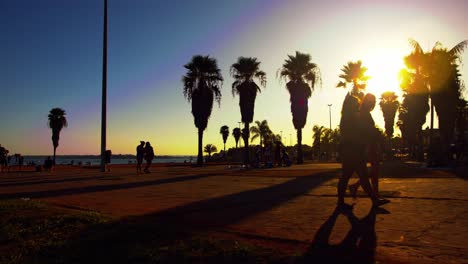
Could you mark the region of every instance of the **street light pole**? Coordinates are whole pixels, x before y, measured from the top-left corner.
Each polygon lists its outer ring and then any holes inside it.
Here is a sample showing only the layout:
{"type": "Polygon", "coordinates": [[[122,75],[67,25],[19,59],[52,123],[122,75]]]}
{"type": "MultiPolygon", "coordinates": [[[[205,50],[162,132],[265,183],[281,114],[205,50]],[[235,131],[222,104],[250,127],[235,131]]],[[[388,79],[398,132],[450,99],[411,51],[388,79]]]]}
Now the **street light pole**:
{"type": "Polygon", "coordinates": [[[330,132],[332,130],[331,117],[331,108],[332,104],[328,104],[329,110],[329,116],[330,128],[330,132]]]}
{"type": "Polygon", "coordinates": [[[283,131],[280,131],[281,137],[281,142],[283,142],[283,135],[282,137],[283,131]]]}
{"type": "Polygon", "coordinates": [[[107,90],[107,0],[104,0],[104,14],[103,37],[103,58],[102,81],[102,110],[101,115],[102,113],[101,120],[101,161],[100,168],[101,172],[105,172],[105,162],[106,140],[106,112],[107,104],[106,106],[107,90]]]}

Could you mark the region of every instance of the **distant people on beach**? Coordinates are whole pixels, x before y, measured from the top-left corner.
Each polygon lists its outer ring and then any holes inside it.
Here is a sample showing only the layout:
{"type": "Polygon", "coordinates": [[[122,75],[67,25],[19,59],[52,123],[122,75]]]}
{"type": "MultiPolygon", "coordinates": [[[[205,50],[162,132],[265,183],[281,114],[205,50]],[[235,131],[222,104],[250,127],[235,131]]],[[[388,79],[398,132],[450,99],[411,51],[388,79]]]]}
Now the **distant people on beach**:
{"type": "Polygon", "coordinates": [[[4,172],[8,167],[7,156],[9,152],[9,151],[0,144],[0,172],[4,172]]]}
{"type": "Polygon", "coordinates": [[[341,136],[342,134],[341,145],[342,169],[342,174],[339,180],[337,188],[338,190],[338,197],[337,206],[341,209],[352,209],[352,206],[345,203],[344,198],[350,177],[356,172],[358,175],[360,180],[360,184],[371,199],[374,206],[379,206],[389,202],[389,200],[378,198],[370,184],[367,170],[366,145],[368,139],[364,136],[364,132],[362,127],[358,125],[360,122],[360,99],[350,94],[347,94],[343,103],[342,110],[342,116],[340,122],[341,136]]]}
{"type": "Polygon", "coordinates": [[[136,154],[137,164],[136,168],[137,170],[137,174],[141,174],[142,172],[142,168],[141,168],[145,153],[145,148],[144,150],[145,142],[146,141],[140,141],[140,143],[136,148],[136,154]]]}
{"type": "Polygon", "coordinates": [[[146,142],[144,149],[146,164],[144,171],[146,173],[150,173],[149,169],[152,163],[152,161],[154,158],[154,152],[153,148],[150,143],[151,142],[146,142]]]}
{"type": "Polygon", "coordinates": [[[282,149],[281,164],[281,166],[284,166],[288,167],[292,165],[292,163],[290,159],[288,154],[285,149],[282,149]]]}
{"type": "Polygon", "coordinates": [[[109,173],[110,172],[110,168],[108,164],[112,163],[111,162],[112,153],[111,150],[106,150],[105,153],[105,157],[104,161],[105,165],[105,171],[106,169],[109,173]]]}
{"type": "Polygon", "coordinates": [[[53,165],[53,161],[49,155],[46,160],[45,159],[43,167],[45,171],[50,171],[52,169],[53,165]]]}

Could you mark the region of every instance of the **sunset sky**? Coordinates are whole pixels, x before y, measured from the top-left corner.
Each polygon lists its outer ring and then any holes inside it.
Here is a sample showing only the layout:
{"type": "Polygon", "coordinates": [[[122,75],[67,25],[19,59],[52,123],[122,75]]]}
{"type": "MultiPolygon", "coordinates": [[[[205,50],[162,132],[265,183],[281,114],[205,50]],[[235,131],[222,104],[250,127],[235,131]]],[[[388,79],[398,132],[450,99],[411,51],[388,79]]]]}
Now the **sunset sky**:
{"type": "MultiPolygon", "coordinates": [[[[417,40],[425,50],[430,50],[437,40],[449,48],[468,38],[468,1],[460,0],[383,1],[367,0],[354,1],[244,0],[231,1],[209,0],[188,1],[128,0],[109,0],[108,88],[108,147],[114,153],[134,153],[139,140],[151,141],[157,155],[195,155],[197,151],[197,131],[194,124],[190,105],[183,96],[181,78],[185,71],[184,66],[195,54],[210,55],[216,58],[224,78],[221,106],[215,105],[205,133],[203,145],[211,143],[222,149],[222,138],[218,131],[222,125],[229,125],[231,132],[241,119],[237,96],[232,97],[229,69],[239,56],[257,57],[267,75],[267,88],[257,97],[254,120],[266,119],[275,133],[282,131],[285,144],[296,142],[288,95],[284,82],[278,80],[276,73],[288,55],[298,51],[309,53],[321,70],[323,84],[314,91],[310,100],[307,123],[303,131],[303,144],[312,145],[312,126],[317,125],[329,126],[329,110],[327,104],[331,104],[332,128],[339,123],[341,104],[347,90],[335,88],[343,65],[351,60],[362,60],[372,78],[366,90],[379,96],[385,90],[395,91],[400,95],[397,73],[403,66],[402,58],[410,52],[409,37],[417,40]]],[[[60,107],[66,110],[69,126],[62,131],[57,154],[99,154],[100,140],[103,0],[0,0],[0,27],[2,34],[0,45],[0,143],[13,153],[32,154],[48,154],[52,152],[51,132],[47,125],[47,114],[52,107],[60,107]]],[[[377,125],[384,127],[381,109],[377,106],[373,113],[377,125]]],[[[462,79],[468,84],[468,67],[461,67],[462,79]]],[[[234,138],[229,136],[227,147],[235,146],[234,138]]],[[[468,49],[462,56],[464,64],[468,63],[468,49]]],[[[468,98],[466,90],[463,97],[468,98]]]]}

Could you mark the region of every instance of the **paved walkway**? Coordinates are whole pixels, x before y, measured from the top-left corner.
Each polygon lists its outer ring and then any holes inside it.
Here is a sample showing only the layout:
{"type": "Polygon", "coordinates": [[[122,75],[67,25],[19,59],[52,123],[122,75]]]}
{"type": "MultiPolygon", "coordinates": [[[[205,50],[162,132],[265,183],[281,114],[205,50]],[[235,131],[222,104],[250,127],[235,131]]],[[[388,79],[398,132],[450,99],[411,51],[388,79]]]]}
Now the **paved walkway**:
{"type": "Polygon", "coordinates": [[[99,211],[117,217],[153,217],[178,223],[193,229],[279,248],[294,255],[335,254],[349,250],[366,250],[366,254],[380,262],[405,263],[468,263],[468,246],[465,239],[468,235],[468,182],[447,172],[416,168],[395,164],[385,166],[381,183],[381,193],[392,201],[380,210],[371,210],[370,202],[362,192],[356,200],[347,197],[347,202],[356,204],[352,214],[345,215],[334,212],[336,200],[336,186],[340,164],[306,164],[287,168],[244,170],[237,167],[211,166],[200,168],[176,167],[158,167],[150,174],[136,176],[133,168],[115,168],[112,172],[103,174],[96,169],[72,168],[59,168],[54,172],[13,172],[0,175],[0,199],[15,198],[25,198],[40,199],[59,206],[99,211]]]}

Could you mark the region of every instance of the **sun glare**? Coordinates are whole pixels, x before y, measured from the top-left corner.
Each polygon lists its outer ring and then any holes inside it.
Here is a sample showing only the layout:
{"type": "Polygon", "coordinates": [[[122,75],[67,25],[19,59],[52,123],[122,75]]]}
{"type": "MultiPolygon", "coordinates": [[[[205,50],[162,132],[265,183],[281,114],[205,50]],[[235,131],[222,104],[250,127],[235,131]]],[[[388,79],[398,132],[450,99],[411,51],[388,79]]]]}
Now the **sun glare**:
{"type": "Polygon", "coordinates": [[[367,74],[371,77],[368,82],[367,88],[367,92],[373,93],[378,99],[382,93],[388,91],[394,91],[397,95],[401,95],[401,91],[398,79],[398,74],[400,70],[404,67],[402,56],[400,55],[389,53],[383,53],[381,54],[375,54],[367,58],[363,59],[363,66],[368,68],[367,74]]]}

